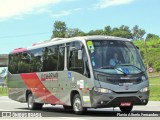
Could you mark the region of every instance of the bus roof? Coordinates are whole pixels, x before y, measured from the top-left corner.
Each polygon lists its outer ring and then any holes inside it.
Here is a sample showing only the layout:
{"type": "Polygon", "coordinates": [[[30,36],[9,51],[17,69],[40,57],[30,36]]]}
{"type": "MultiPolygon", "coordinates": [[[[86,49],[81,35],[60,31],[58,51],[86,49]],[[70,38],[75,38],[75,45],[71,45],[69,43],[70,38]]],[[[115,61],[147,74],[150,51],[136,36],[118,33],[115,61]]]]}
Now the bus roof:
{"type": "Polygon", "coordinates": [[[52,38],[54,39],[47,40],[40,42],[32,44],[32,46],[27,48],[19,48],[15,49],[11,52],[12,54],[26,51],[33,49],[44,47],[49,46],[56,44],[60,44],[73,41],[76,40],[86,41],[87,40],[114,40],[127,41],[131,41],[131,39],[124,38],[111,36],[95,35],[91,36],[81,36],[69,38],[52,38]]]}
{"type": "Polygon", "coordinates": [[[94,36],[84,36],[85,40],[114,40],[127,41],[131,41],[131,39],[124,38],[112,36],[96,35],[92,35],[94,36]]]}

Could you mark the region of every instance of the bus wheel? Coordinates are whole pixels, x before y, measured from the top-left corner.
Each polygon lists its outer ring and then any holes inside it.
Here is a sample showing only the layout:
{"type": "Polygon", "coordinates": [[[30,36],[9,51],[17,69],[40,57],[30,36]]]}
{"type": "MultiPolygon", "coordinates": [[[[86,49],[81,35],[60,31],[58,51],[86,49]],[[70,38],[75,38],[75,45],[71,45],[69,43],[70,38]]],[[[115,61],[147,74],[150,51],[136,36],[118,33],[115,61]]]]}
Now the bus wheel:
{"type": "Polygon", "coordinates": [[[82,102],[79,94],[76,94],[73,99],[73,109],[75,113],[81,115],[79,114],[83,114],[86,110],[87,112],[87,108],[85,108],[82,106],[82,102]]]}
{"type": "Polygon", "coordinates": [[[34,98],[32,94],[29,94],[28,97],[28,102],[27,100],[28,104],[28,109],[33,110],[38,110],[42,109],[43,104],[41,103],[36,103],[34,102],[34,98]]]}
{"type": "Polygon", "coordinates": [[[122,113],[130,113],[132,110],[133,106],[121,106],[119,107],[122,113]]]}

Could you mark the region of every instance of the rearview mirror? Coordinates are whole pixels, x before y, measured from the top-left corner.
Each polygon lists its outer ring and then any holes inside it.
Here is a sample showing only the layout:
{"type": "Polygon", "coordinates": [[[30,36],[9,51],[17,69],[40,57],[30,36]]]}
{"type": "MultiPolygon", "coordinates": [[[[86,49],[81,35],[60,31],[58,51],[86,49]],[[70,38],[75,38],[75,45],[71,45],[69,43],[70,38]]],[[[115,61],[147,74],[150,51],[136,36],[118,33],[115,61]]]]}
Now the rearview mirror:
{"type": "Polygon", "coordinates": [[[78,60],[82,60],[82,50],[78,50],[78,60]]]}

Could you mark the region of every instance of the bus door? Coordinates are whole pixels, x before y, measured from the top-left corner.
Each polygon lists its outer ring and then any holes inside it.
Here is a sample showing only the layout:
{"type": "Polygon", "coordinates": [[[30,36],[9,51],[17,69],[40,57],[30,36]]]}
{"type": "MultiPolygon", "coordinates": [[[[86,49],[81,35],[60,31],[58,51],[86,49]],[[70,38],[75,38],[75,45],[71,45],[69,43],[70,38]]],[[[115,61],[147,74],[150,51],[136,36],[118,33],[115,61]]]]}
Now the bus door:
{"type": "MultiPolygon", "coordinates": [[[[82,45],[80,42],[70,42],[72,43],[67,43],[65,49],[65,56],[66,54],[65,58],[59,60],[65,60],[65,65],[64,65],[65,67],[63,72],[60,72],[60,70],[58,70],[58,81],[60,85],[59,89],[60,93],[60,99],[66,103],[66,105],[70,105],[70,93],[73,87],[74,90],[77,85],[76,79],[83,79],[83,75],[82,74],[84,73],[83,64],[83,60],[78,60],[78,50],[80,50],[82,45]]],[[[60,61],[61,63],[63,62],[61,61],[60,61]]]]}
{"type": "Polygon", "coordinates": [[[59,46],[59,55],[58,59],[59,57],[58,68],[58,80],[59,94],[59,98],[61,102],[60,104],[67,104],[69,97],[69,93],[68,91],[70,86],[69,82],[67,78],[68,72],[68,71],[64,69],[66,69],[65,64],[66,66],[65,62],[66,64],[65,60],[66,62],[65,58],[66,48],[63,44],[63,46],[59,46]]]}

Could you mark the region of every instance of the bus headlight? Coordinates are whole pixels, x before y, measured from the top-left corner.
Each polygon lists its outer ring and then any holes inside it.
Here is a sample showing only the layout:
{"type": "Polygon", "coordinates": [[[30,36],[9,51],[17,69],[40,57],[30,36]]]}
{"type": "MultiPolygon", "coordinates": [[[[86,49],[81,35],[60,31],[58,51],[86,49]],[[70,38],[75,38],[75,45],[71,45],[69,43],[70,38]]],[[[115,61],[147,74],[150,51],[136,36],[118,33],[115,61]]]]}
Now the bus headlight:
{"type": "Polygon", "coordinates": [[[94,87],[94,91],[101,93],[111,93],[112,91],[106,88],[98,88],[94,87]]]}
{"type": "Polygon", "coordinates": [[[147,87],[143,88],[139,91],[141,92],[145,92],[149,91],[149,88],[147,87]]]}

